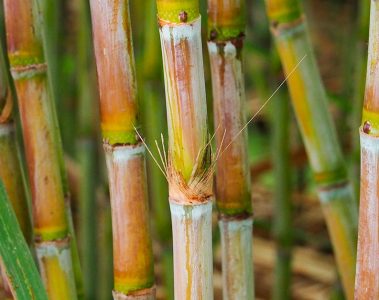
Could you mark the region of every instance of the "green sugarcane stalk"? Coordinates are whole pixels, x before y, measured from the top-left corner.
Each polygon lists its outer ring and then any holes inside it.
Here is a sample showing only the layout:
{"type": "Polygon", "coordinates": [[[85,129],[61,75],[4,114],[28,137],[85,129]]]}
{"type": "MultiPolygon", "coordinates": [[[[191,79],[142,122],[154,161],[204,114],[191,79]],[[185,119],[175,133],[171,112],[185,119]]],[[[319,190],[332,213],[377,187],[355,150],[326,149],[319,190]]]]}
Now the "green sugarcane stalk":
{"type": "Polygon", "coordinates": [[[334,248],[338,267],[341,275],[346,296],[349,300],[354,298],[354,288],[357,230],[357,207],[351,186],[349,182],[345,165],[334,127],[329,113],[327,109],[327,99],[325,90],[323,86],[309,39],[304,16],[297,0],[266,0],[267,11],[271,24],[271,28],[286,75],[293,70],[294,66],[304,59],[302,63],[288,80],[292,102],[317,185],[318,192],[334,248]]]}
{"type": "Polygon", "coordinates": [[[291,191],[291,171],[289,157],[290,147],[288,142],[290,138],[289,134],[290,114],[288,99],[286,92],[280,92],[272,105],[272,122],[273,126],[272,149],[272,158],[274,166],[273,170],[275,183],[274,190],[275,211],[274,226],[273,230],[277,245],[277,256],[276,260],[274,286],[272,299],[279,300],[291,299],[291,279],[292,275],[291,270],[292,246],[293,242],[292,214],[291,191]]]}
{"type": "Polygon", "coordinates": [[[78,123],[78,136],[77,153],[80,169],[79,216],[80,214],[79,222],[81,250],[81,256],[83,264],[84,293],[87,299],[95,299],[98,273],[98,259],[96,243],[97,235],[97,223],[96,219],[97,213],[96,188],[98,180],[97,151],[97,142],[95,122],[97,112],[93,103],[98,99],[97,90],[96,78],[91,30],[89,2],[84,0],[79,2],[78,17],[79,24],[78,33],[78,80],[79,86],[78,123]]]}
{"type": "Polygon", "coordinates": [[[99,262],[98,264],[97,285],[97,299],[102,300],[108,300],[112,298],[111,294],[113,285],[113,265],[112,242],[112,231],[111,208],[109,202],[109,198],[102,194],[98,196],[99,206],[97,218],[98,224],[98,242],[97,242],[99,262]]]}

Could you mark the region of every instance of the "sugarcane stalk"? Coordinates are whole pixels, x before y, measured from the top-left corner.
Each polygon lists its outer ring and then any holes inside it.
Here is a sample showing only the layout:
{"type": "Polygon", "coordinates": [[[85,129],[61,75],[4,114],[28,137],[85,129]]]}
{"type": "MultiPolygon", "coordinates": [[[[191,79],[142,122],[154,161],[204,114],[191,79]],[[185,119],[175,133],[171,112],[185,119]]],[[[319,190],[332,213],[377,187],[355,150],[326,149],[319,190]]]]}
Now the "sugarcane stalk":
{"type": "MultiPolygon", "coordinates": [[[[156,0],[148,0],[143,4],[142,9],[145,17],[144,28],[151,28],[151,30],[145,30],[143,38],[143,50],[140,61],[142,73],[139,83],[139,90],[143,100],[141,102],[143,130],[147,141],[153,144],[156,139],[161,145],[161,136],[167,136],[165,121],[165,115],[166,109],[161,96],[164,91],[162,84],[162,62],[160,50],[159,33],[156,27],[157,18],[156,13],[156,0]]],[[[160,257],[164,268],[162,281],[162,285],[164,289],[165,295],[168,300],[174,299],[174,277],[172,273],[173,265],[172,238],[171,231],[170,210],[168,200],[168,191],[167,182],[165,178],[151,156],[147,156],[148,181],[150,200],[152,204],[153,223],[159,242],[162,247],[162,253],[160,257]]],[[[158,150],[152,151],[155,155],[159,155],[158,150]]]]}
{"type": "Polygon", "coordinates": [[[102,194],[98,198],[99,203],[98,206],[99,208],[97,212],[98,230],[99,233],[97,243],[99,260],[98,265],[97,284],[97,300],[107,300],[111,299],[112,290],[113,284],[113,270],[112,241],[112,231],[111,208],[109,202],[109,198],[102,194]]]}
{"type": "Polygon", "coordinates": [[[302,58],[305,58],[299,67],[292,75],[288,81],[292,102],[305,145],[317,186],[318,193],[334,248],[338,267],[341,275],[346,297],[353,300],[356,253],[357,207],[350,184],[348,180],[347,173],[330,114],[327,109],[327,99],[325,90],[323,86],[310,43],[304,16],[297,0],[266,0],[267,11],[271,24],[272,31],[285,73],[289,74],[302,58]]]}
{"type": "Polygon", "coordinates": [[[4,1],[8,48],[8,54],[18,99],[30,182],[31,181],[35,244],[38,260],[44,283],[49,297],[56,299],[77,299],[76,290],[72,267],[70,244],[70,237],[68,233],[68,219],[66,213],[59,156],[56,144],[58,131],[55,126],[53,105],[48,85],[47,71],[42,44],[42,31],[37,4],[31,1],[11,0],[4,1]]]}
{"type": "MultiPolygon", "coordinates": [[[[82,271],[79,256],[73,219],[71,208],[71,196],[69,188],[64,157],[62,139],[60,134],[58,118],[55,107],[56,101],[64,123],[73,123],[68,119],[74,114],[61,106],[62,99],[61,94],[61,75],[58,70],[60,58],[58,54],[59,45],[58,44],[58,37],[61,28],[59,22],[62,17],[58,12],[62,6],[59,1],[39,0],[34,0],[38,7],[39,18],[42,22],[41,28],[42,36],[43,48],[45,55],[47,64],[49,65],[48,72],[48,77],[52,94],[54,101],[51,102],[53,112],[52,115],[57,134],[55,134],[55,141],[59,159],[61,176],[62,180],[70,237],[70,244],[73,268],[75,276],[75,281],[78,298],[83,300],[84,296],[84,287],[82,271]]],[[[72,141],[67,141],[69,151],[74,147],[71,147],[72,141]]],[[[63,130],[64,135],[69,130],[63,130]]],[[[67,90],[67,85],[63,87],[67,90]]]]}
{"type": "Polygon", "coordinates": [[[4,50],[1,42],[0,51],[0,167],[0,178],[4,184],[9,198],[16,215],[22,231],[27,242],[29,244],[31,240],[31,224],[30,220],[26,193],[24,185],[21,163],[19,159],[17,143],[16,144],[15,128],[12,116],[14,104],[12,92],[10,88],[8,74],[4,54],[4,50]]]}
{"type": "Polygon", "coordinates": [[[272,144],[272,158],[274,166],[274,177],[275,181],[274,196],[275,203],[274,234],[277,244],[277,256],[276,260],[274,286],[272,299],[282,300],[291,299],[291,279],[292,275],[291,270],[292,246],[293,242],[292,214],[291,191],[291,170],[289,160],[289,153],[290,147],[288,142],[289,138],[290,113],[288,99],[285,92],[279,92],[277,99],[274,99],[272,114],[273,131],[272,144]]]}
{"type": "MultiPolygon", "coordinates": [[[[16,140],[15,127],[13,120],[14,96],[10,87],[9,74],[5,58],[3,45],[5,36],[3,28],[1,28],[0,37],[1,35],[0,52],[0,167],[0,178],[4,184],[9,198],[27,244],[30,245],[32,237],[31,232],[31,225],[24,181],[21,163],[19,159],[19,154],[16,140]]],[[[5,276],[0,267],[0,281],[3,281],[3,285],[4,297],[12,298],[11,290],[5,276]]],[[[0,18],[2,27],[4,19],[2,2],[0,4],[1,18],[0,18]]]]}
{"type": "Polygon", "coordinates": [[[352,124],[351,123],[352,133],[352,175],[358,179],[354,181],[355,190],[358,195],[359,187],[360,157],[360,148],[359,137],[356,133],[356,128],[360,126],[362,115],[362,106],[364,97],[366,77],[367,61],[367,48],[369,28],[370,1],[359,1],[358,6],[358,13],[356,39],[356,47],[353,60],[354,66],[354,79],[355,83],[353,89],[352,124]]]}
{"type": "Polygon", "coordinates": [[[254,288],[252,254],[252,217],[250,177],[247,149],[247,130],[240,134],[240,130],[245,124],[245,97],[244,76],[242,68],[244,38],[245,34],[245,0],[234,1],[228,0],[208,0],[208,22],[209,26],[208,49],[210,59],[212,80],[214,116],[217,148],[223,149],[223,143],[225,150],[217,161],[216,184],[216,202],[218,211],[222,250],[223,299],[254,299],[254,288]],[[226,149],[226,145],[231,145],[226,149]]]}
{"type": "Polygon", "coordinates": [[[92,103],[99,97],[96,93],[97,89],[95,73],[95,69],[91,31],[89,4],[87,1],[80,1],[78,9],[78,18],[79,22],[78,37],[78,71],[79,93],[78,120],[79,134],[77,148],[78,159],[80,166],[80,179],[79,208],[80,222],[79,227],[83,266],[84,292],[87,299],[96,299],[96,292],[98,261],[96,242],[97,236],[97,222],[96,220],[97,212],[96,189],[98,176],[97,155],[97,142],[96,135],[95,118],[97,111],[92,103]]]}
{"type": "Polygon", "coordinates": [[[155,299],[152,247],[148,209],[145,158],[145,147],[134,129],[139,127],[135,67],[129,9],[129,1],[91,0],[90,2],[98,80],[100,95],[100,106],[101,126],[109,179],[112,214],[114,271],[114,299],[155,299]]]}
{"type": "Polygon", "coordinates": [[[379,2],[375,0],[371,0],[368,59],[366,81],[365,96],[362,115],[362,124],[360,128],[361,154],[361,174],[360,197],[360,206],[357,263],[357,272],[355,286],[355,299],[379,299],[379,206],[378,198],[379,188],[378,184],[379,160],[379,51],[379,2]]]}
{"type": "Polygon", "coordinates": [[[165,172],[169,185],[169,197],[172,225],[174,261],[174,289],[175,299],[213,299],[212,272],[211,222],[212,204],[212,177],[213,169],[211,148],[208,142],[207,113],[201,39],[201,20],[199,12],[199,4],[197,0],[157,0],[159,27],[161,42],[165,82],[168,129],[168,159],[164,164],[165,172]]]}

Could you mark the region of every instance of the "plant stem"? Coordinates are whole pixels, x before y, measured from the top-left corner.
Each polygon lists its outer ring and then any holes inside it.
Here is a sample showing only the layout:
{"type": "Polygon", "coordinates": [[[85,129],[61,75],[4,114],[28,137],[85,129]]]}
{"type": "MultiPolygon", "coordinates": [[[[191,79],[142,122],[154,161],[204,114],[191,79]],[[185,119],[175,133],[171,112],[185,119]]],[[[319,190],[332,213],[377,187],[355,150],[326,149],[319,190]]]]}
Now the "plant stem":
{"type": "Polygon", "coordinates": [[[280,92],[276,100],[274,100],[272,114],[273,131],[272,146],[273,151],[272,156],[274,167],[274,172],[275,186],[274,191],[275,207],[274,234],[277,244],[277,257],[275,269],[275,277],[273,295],[272,299],[282,300],[291,299],[291,264],[293,237],[292,220],[291,185],[291,173],[289,161],[289,134],[290,114],[288,98],[284,92],[280,92]]]}
{"type": "Polygon", "coordinates": [[[22,167],[19,158],[18,148],[16,142],[15,127],[12,118],[12,114],[14,105],[13,98],[9,83],[8,73],[6,69],[6,64],[2,44],[0,42],[0,167],[0,178],[4,184],[11,203],[16,215],[22,231],[28,244],[30,244],[32,238],[31,225],[26,193],[23,178],[22,167]]]}
{"type": "MultiPolygon", "coordinates": [[[[146,140],[153,144],[155,139],[161,143],[161,134],[166,137],[167,133],[165,122],[165,106],[161,96],[164,91],[161,83],[163,79],[162,72],[162,62],[160,50],[159,33],[156,27],[157,18],[156,13],[156,0],[148,0],[143,4],[142,9],[145,16],[145,28],[151,28],[151,30],[144,30],[143,47],[143,51],[140,62],[142,73],[139,83],[139,90],[142,97],[142,121],[146,140]]],[[[152,157],[147,157],[149,194],[151,199],[153,216],[155,231],[163,251],[161,258],[164,270],[163,274],[163,284],[167,300],[174,300],[174,277],[172,273],[173,265],[173,261],[171,227],[171,223],[169,218],[170,212],[169,204],[167,200],[168,194],[167,181],[154,161],[152,157]]],[[[155,155],[159,155],[158,151],[152,151],[155,155]]]]}
{"type": "Polygon", "coordinates": [[[113,270],[112,241],[112,231],[111,208],[109,202],[109,198],[102,194],[99,198],[99,205],[97,221],[98,221],[98,232],[99,232],[97,245],[98,249],[98,258],[99,256],[97,283],[98,281],[97,290],[97,300],[108,300],[111,298],[111,294],[113,285],[113,270]]]}
{"type": "Polygon", "coordinates": [[[112,213],[114,272],[114,299],[155,299],[155,293],[152,247],[148,209],[145,158],[145,147],[134,130],[139,127],[135,67],[129,9],[129,1],[92,0],[90,1],[100,98],[101,125],[109,179],[112,213]]]}
{"type": "Polygon", "coordinates": [[[356,42],[356,46],[353,63],[354,63],[354,76],[355,82],[354,86],[352,119],[352,160],[352,170],[353,178],[357,178],[354,182],[355,190],[358,194],[359,189],[360,155],[360,148],[359,137],[356,133],[356,128],[359,127],[362,117],[362,106],[364,97],[366,77],[367,61],[367,48],[369,27],[370,1],[359,1],[359,8],[357,24],[356,42]]]}
{"type": "Polygon", "coordinates": [[[89,3],[83,0],[79,2],[78,17],[79,21],[78,40],[78,70],[79,94],[78,117],[79,136],[77,146],[77,152],[81,175],[79,200],[80,204],[79,215],[80,213],[80,232],[84,279],[84,284],[85,294],[87,299],[96,299],[96,290],[98,267],[97,261],[98,261],[96,241],[98,231],[96,218],[97,212],[96,189],[98,180],[97,151],[96,127],[94,122],[97,111],[92,103],[99,97],[96,93],[96,84],[95,69],[91,31],[89,3]]]}
{"type": "Polygon", "coordinates": [[[208,14],[209,32],[208,49],[210,58],[214,104],[214,114],[217,148],[224,152],[217,161],[216,186],[216,199],[219,215],[219,223],[222,246],[223,299],[254,299],[254,286],[252,256],[252,229],[250,176],[247,151],[247,131],[239,132],[245,124],[245,85],[242,67],[242,55],[245,31],[245,5],[244,0],[233,1],[229,0],[208,0],[208,14]]]}
{"type": "Polygon", "coordinates": [[[304,18],[297,0],[266,0],[268,15],[272,25],[272,30],[285,72],[288,75],[300,61],[305,58],[288,80],[292,101],[297,119],[299,124],[318,189],[319,198],[321,202],[336,256],[337,263],[344,286],[345,293],[348,299],[353,299],[355,270],[356,249],[357,213],[356,201],[354,199],[352,189],[347,177],[347,173],[332,121],[328,111],[326,93],[321,80],[310,43],[304,18]]]}
{"type": "Polygon", "coordinates": [[[15,0],[4,0],[7,32],[8,52],[12,75],[14,80],[18,98],[29,175],[32,191],[34,230],[36,251],[45,286],[49,296],[54,299],[76,299],[77,296],[72,267],[70,244],[70,238],[68,234],[68,219],[66,213],[61,173],[61,163],[57,147],[58,135],[54,114],[54,108],[48,87],[47,70],[41,41],[42,35],[41,21],[36,2],[15,0]]]}
{"type": "Polygon", "coordinates": [[[168,159],[164,166],[165,171],[169,185],[169,197],[173,231],[175,299],[213,299],[212,272],[211,219],[212,179],[213,170],[211,149],[208,140],[207,117],[201,38],[201,21],[199,11],[199,4],[197,0],[157,0],[158,18],[161,42],[165,83],[168,126],[168,159]]]}
{"type": "Polygon", "coordinates": [[[84,295],[83,279],[75,233],[71,208],[71,196],[69,190],[65,163],[64,158],[63,148],[55,106],[56,102],[60,102],[60,93],[58,69],[59,58],[57,54],[58,45],[59,19],[59,2],[46,0],[33,0],[35,8],[35,19],[39,22],[42,45],[45,59],[49,67],[47,69],[47,76],[49,83],[49,92],[53,100],[50,102],[52,108],[51,113],[54,124],[55,132],[54,136],[55,142],[55,148],[58,153],[59,164],[65,201],[66,210],[70,239],[70,245],[73,268],[77,293],[79,299],[83,299],[84,295]]]}
{"type": "Polygon", "coordinates": [[[358,240],[357,269],[355,291],[355,299],[379,299],[379,210],[378,199],[379,187],[378,183],[379,159],[379,47],[379,2],[375,0],[371,0],[370,25],[368,59],[365,96],[362,117],[362,124],[360,128],[361,154],[361,174],[360,197],[359,234],[358,240]]]}
{"type": "Polygon", "coordinates": [[[0,179],[0,262],[1,268],[5,270],[12,293],[16,300],[31,299],[37,299],[41,300],[48,299],[42,283],[41,278],[36,267],[32,256],[18,224],[16,216],[10,204],[3,184],[0,179]]]}

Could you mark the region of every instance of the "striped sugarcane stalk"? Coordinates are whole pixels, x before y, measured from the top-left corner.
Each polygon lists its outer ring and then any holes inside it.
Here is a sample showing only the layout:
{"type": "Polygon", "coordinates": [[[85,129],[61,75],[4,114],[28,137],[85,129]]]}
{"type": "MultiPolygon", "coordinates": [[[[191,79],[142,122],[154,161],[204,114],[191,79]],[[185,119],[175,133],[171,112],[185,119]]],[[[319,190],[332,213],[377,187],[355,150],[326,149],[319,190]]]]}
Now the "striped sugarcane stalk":
{"type": "Polygon", "coordinates": [[[168,126],[168,157],[165,166],[166,174],[169,185],[169,198],[172,222],[174,265],[174,289],[175,299],[213,299],[212,270],[212,239],[211,224],[212,202],[212,177],[213,169],[211,148],[208,139],[206,100],[201,39],[201,20],[199,12],[199,4],[197,0],[157,0],[158,18],[161,42],[165,83],[168,126]]]}
{"type": "Polygon", "coordinates": [[[114,270],[114,299],[155,299],[152,246],[149,222],[145,159],[145,147],[134,129],[139,127],[135,67],[129,9],[129,1],[99,0],[90,0],[100,99],[100,108],[101,126],[109,179],[112,215],[114,270]]]}
{"type": "Polygon", "coordinates": [[[70,243],[70,237],[68,233],[68,220],[66,212],[61,172],[61,165],[57,144],[59,131],[55,125],[55,114],[48,84],[47,71],[42,44],[42,28],[37,3],[27,0],[4,0],[8,48],[8,54],[18,99],[30,182],[31,182],[34,226],[35,246],[42,276],[49,297],[53,299],[76,299],[77,297],[72,265],[70,243]]]}
{"type": "Polygon", "coordinates": [[[359,229],[358,240],[357,267],[357,271],[355,287],[355,299],[359,300],[368,299],[379,299],[379,203],[378,199],[379,191],[378,179],[379,171],[379,1],[371,0],[370,25],[368,57],[365,96],[362,115],[362,124],[360,128],[361,154],[361,169],[360,202],[359,229]]]}
{"type": "Polygon", "coordinates": [[[340,274],[342,278],[345,293],[348,299],[353,299],[356,255],[357,219],[357,207],[348,178],[340,147],[338,143],[334,126],[327,108],[327,96],[318,71],[315,59],[310,43],[304,16],[297,0],[266,0],[267,11],[271,24],[271,28],[285,72],[289,74],[300,61],[304,59],[298,68],[293,72],[288,81],[292,102],[318,188],[318,193],[331,237],[340,274]]]}
{"type": "Polygon", "coordinates": [[[224,152],[217,161],[216,184],[216,201],[218,210],[222,249],[222,263],[223,299],[254,299],[254,289],[252,255],[252,215],[250,177],[247,149],[247,133],[246,129],[241,135],[240,129],[245,125],[245,97],[244,76],[242,68],[243,47],[245,32],[245,0],[208,0],[208,22],[209,26],[208,49],[210,58],[213,94],[214,119],[216,131],[216,146],[224,152]],[[227,145],[231,145],[227,149],[223,150],[227,145]]]}

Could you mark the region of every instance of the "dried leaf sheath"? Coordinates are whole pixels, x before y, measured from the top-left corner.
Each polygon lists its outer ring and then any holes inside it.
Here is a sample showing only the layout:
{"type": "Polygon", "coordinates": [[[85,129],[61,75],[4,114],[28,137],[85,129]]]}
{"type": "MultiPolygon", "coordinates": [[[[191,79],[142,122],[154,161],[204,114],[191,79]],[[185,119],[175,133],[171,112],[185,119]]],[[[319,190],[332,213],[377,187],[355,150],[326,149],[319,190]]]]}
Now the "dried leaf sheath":
{"type": "Polygon", "coordinates": [[[371,2],[369,46],[365,96],[362,120],[362,125],[360,129],[361,151],[361,174],[360,197],[359,232],[358,239],[357,268],[355,287],[355,299],[379,299],[379,293],[379,200],[379,187],[378,183],[379,169],[379,79],[379,2],[373,0],[371,2]]]}
{"type": "Polygon", "coordinates": [[[96,61],[100,95],[100,105],[101,123],[109,177],[112,213],[114,268],[114,299],[151,299],[155,297],[153,263],[151,237],[149,225],[145,162],[145,150],[135,131],[136,126],[138,129],[136,82],[129,10],[129,1],[97,0],[90,0],[96,61]]]}
{"type": "Polygon", "coordinates": [[[173,234],[175,299],[213,299],[212,281],[211,218],[212,177],[213,169],[211,165],[212,158],[208,138],[206,105],[201,40],[200,16],[198,9],[198,1],[190,0],[181,1],[173,0],[158,0],[157,3],[165,81],[169,142],[167,174],[173,234]]]}
{"type": "Polygon", "coordinates": [[[70,243],[68,236],[68,229],[59,159],[56,147],[57,129],[54,124],[53,110],[46,74],[47,67],[44,61],[41,39],[41,28],[37,18],[34,14],[32,1],[24,0],[4,0],[7,33],[8,53],[18,98],[29,176],[32,192],[33,221],[37,253],[39,253],[39,262],[46,288],[50,297],[57,299],[71,298],[76,300],[76,292],[72,270],[71,255],[67,256],[57,249],[64,249],[69,251],[70,243]]]}
{"type": "Polygon", "coordinates": [[[348,299],[353,299],[353,288],[355,272],[356,246],[357,211],[351,187],[348,181],[341,150],[338,144],[334,127],[327,109],[327,100],[308,37],[306,26],[298,2],[294,0],[266,0],[268,14],[272,25],[272,30],[284,69],[287,75],[294,68],[303,57],[307,55],[299,67],[292,75],[288,81],[292,102],[318,188],[319,195],[335,251],[337,262],[343,282],[345,292],[348,299]]]}

